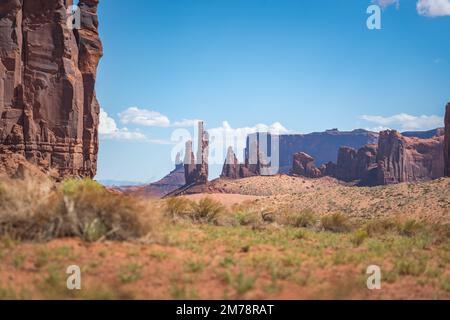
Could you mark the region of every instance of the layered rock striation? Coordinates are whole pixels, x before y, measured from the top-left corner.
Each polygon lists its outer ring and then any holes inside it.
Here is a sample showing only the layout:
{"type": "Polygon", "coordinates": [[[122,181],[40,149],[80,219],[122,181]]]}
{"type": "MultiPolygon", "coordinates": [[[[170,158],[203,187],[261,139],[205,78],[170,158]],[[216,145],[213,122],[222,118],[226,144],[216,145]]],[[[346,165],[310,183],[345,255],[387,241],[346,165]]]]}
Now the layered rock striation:
{"type": "Polygon", "coordinates": [[[450,177],[450,102],[446,105],[445,124],[445,130],[444,137],[445,135],[444,157],[445,161],[444,168],[444,172],[445,176],[450,177]]]}
{"type": "Polygon", "coordinates": [[[379,144],[377,156],[377,185],[392,184],[406,182],[424,181],[438,178],[444,176],[444,159],[443,154],[444,136],[439,136],[429,139],[424,139],[403,137],[402,135],[394,130],[380,132],[379,144]]]}
{"type": "MultiPolygon", "coordinates": [[[[357,150],[347,147],[341,147],[339,153],[335,177],[340,180],[348,182],[357,181],[361,185],[369,185],[367,186],[393,184],[405,182],[412,182],[432,180],[443,176],[444,172],[444,159],[443,154],[444,136],[442,135],[427,139],[423,139],[412,137],[406,137],[394,130],[381,131],[379,138],[378,145],[367,145],[357,150]]],[[[438,131],[439,135],[443,132],[438,131]]]]}
{"type": "Polygon", "coordinates": [[[293,165],[292,174],[312,178],[318,178],[324,175],[315,165],[315,159],[309,155],[303,152],[299,152],[294,154],[293,159],[293,165]]]}
{"type": "Polygon", "coordinates": [[[0,148],[3,155],[11,152],[25,157],[28,161],[37,165],[43,170],[55,169],[61,178],[71,176],[92,177],[96,174],[98,143],[99,104],[96,98],[95,85],[97,66],[102,55],[102,46],[98,33],[97,0],[79,0],[78,10],[72,18],[70,6],[74,3],[70,0],[1,0],[0,5],[0,148]],[[74,25],[80,24],[78,29],[73,29],[71,24],[73,19],[77,20],[74,25]]]}

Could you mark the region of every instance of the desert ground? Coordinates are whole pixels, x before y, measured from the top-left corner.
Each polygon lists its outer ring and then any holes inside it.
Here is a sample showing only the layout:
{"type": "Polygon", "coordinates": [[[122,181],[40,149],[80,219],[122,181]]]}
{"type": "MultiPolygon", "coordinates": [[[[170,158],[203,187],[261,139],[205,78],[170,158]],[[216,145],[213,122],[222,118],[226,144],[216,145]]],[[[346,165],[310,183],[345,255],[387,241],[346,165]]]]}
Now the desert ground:
{"type": "Polygon", "coordinates": [[[0,185],[0,299],[450,299],[450,179],[441,179],[429,182],[369,188],[352,187],[328,178],[316,180],[285,176],[213,181],[202,193],[159,200],[151,200],[112,193],[91,180],[70,180],[57,184],[31,179],[2,179],[0,185]],[[71,291],[66,288],[66,268],[71,265],[79,265],[82,271],[82,289],[71,291]],[[366,268],[371,265],[380,266],[382,273],[382,290],[368,290],[366,268]]]}

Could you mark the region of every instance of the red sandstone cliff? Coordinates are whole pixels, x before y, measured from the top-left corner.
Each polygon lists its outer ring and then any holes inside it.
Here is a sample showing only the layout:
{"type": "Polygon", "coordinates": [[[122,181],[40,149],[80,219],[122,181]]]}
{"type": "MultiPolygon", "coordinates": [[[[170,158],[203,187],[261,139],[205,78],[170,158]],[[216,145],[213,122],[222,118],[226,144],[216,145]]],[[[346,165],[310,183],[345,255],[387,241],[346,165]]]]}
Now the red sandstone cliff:
{"type": "Polygon", "coordinates": [[[299,152],[294,154],[293,159],[293,165],[292,174],[303,176],[311,178],[317,178],[321,177],[323,173],[315,165],[315,159],[309,155],[303,152],[299,152]]]}
{"type": "Polygon", "coordinates": [[[445,124],[445,144],[444,148],[445,168],[445,176],[450,177],[450,102],[449,102],[446,107],[445,124]]]}
{"type": "MultiPolygon", "coordinates": [[[[404,182],[414,182],[431,180],[442,177],[444,173],[444,132],[440,130],[436,131],[437,137],[422,139],[415,137],[406,137],[394,130],[380,131],[378,145],[370,144],[356,150],[349,147],[340,147],[338,155],[337,165],[327,164],[317,169],[314,164],[314,158],[302,152],[294,154],[292,173],[312,178],[324,176],[332,176],[340,180],[348,182],[356,182],[360,185],[370,186],[392,184],[404,182]]],[[[447,144],[446,154],[449,159],[447,144]]]]}
{"type": "Polygon", "coordinates": [[[377,185],[407,182],[424,181],[438,178],[444,176],[444,164],[443,149],[444,137],[440,136],[429,139],[410,138],[404,137],[395,130],[389,130],[380,133],[377,158],[378,168],[377,185]]]}
{"type": "Polygon", "coordinates": [[[60,177],[73,176],[83,176],[92,177],[96,174],[98,143],[98,124],[99,106],[95,93],[95,83],[97,66],[102,54],[102,47],[99,37],[97,11],[98,0],[80,0],[81,28],[72,30],[67,23],[67,9],[73,0],[1,0],[0,5],[0,156],[10,152],[21,155],[44,170],[55,169],[60,177]]]}

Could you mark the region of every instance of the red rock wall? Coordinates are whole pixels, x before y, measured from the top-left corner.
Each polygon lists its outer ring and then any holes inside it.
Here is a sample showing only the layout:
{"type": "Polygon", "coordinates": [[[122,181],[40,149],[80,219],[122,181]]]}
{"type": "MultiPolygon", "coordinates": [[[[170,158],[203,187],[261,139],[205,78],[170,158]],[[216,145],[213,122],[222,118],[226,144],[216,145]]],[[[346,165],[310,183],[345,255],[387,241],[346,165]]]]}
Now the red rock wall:
{"type": "Polygon", "coordinates": [[[192,141],[187,141],[186,145],[184,166],[185,174],[185,179],[186,185],[199,184],[206,184],[208,181],[209,167],[208,163],[209,147],[209,138],[208,133],[204,130],[204,126],[203,122],[199,122],[198,125],[199,130],[198,135],[198,144],[197,159],[195,159],[192,145],[192,141]]]}
{"type": "Polygon", "coordinates": [[[293,159],[293,163],[292,174],[312,178],[321,178],[322,174],[321,170],[315,166],[315,159],[309,155],[303,152],[299,152],[294,154],[293,159]]]}
{"type": "Polygon", "coordinates": [[[98,144],[98,124],[99,106],[95,94],[95,83],[97,66],[102,54],[102,46],[98,35],[97,0],[80,0],[79,5],[81,12],[81,30],[71,30],[67,25],[67,7],[73,1],[65,0],[1,0],[0,8],[0,148],[22,154],[28,160],[46,170],[53,168],[57,170],[60,177],[75,176],[93,177],[96,172],[98,144]]]}
{"type": "Polygon", "coordinates": [[[444,176],[444,164],[443,149],[444,137],[441,136],[430,139],[408,138],[393,130],[389,130],[380,133],[378,152],[377,156],[378,168],[378,185],[406,182],[424,181],[438,178],[444,176]]]}
{"type": "Polygon", "coordinates": [[[449,102],[446,107],[445,124],[445,144],[444,148],[445,168],[445,176],[450,177],[450,102],[449,102]]]}

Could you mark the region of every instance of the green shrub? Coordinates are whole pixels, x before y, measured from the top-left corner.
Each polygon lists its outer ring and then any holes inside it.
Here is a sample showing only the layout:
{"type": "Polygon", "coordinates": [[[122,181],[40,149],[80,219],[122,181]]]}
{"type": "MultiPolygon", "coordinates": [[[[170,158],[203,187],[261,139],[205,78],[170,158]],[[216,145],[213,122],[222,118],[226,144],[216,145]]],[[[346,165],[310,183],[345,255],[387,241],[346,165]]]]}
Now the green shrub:
{"type": "MultiPolygon", "coordinates": [[[[20,182],[32,192],[25,199],[20,193],[11,198],[5,209],[0,207],[0,235],[9,235],[19,240],[35,240],[39,241],[62,237],[79,237],[86,241],[96,241],[101,239],[122,240],[142,237],[150,232],[150,225],[143,214],[147,209],[142,202],[130,197],[111,193],[101,185],[89,179],[81,180],[67,180],[60,184],[58,188],[40,190],[42,181],[26,181],[20,182]]],[[[16,185],[17,189],[23,185],[16,185]]]]}
{"type": "Polygon", "coordinates": [[[244,295],[244,294],[253,289],[256,281],[255,277],[245,275],[242,271],[237,274],[233,280],[233,286],[236,291],[237,295],[240,296],[244,295]]]}
{"type": "Polygon", "coordinates": [[[170,197],[172,198],[168,198],[165,202],[165,211],[168,215],[170,218],[174,219],[178,217],[184,217],[190,214],[190,210],[192,206],[192,202],[187,199],[180,197],[170,197]]]}
{"type": "Polygon", "coordinates": [[[246,226],[257,226],[262,224],[263,223],[261,215],[254,211],[240,210],[241,211],[237,211],[234,215],[235,219],[239,225],[246,226]]]}
{"type": "Polygon", "coordinates": [[[390,232],[394,232],[398,230],[398,223],[395,221],[391,219],[377,219],[368,222],[365,227],[365,229],[369,235],[373,236],[374,235],[380,235],[385,234],[390,232]]]}
{"type": "Polygon", "coordinates": [[[344,215],[339,213],[335,213],[327,216],[322,217],[321,222],[321,224],[324,230],[328,231],[337,232],[345,232],[350,230],[350,228],[349,219],[345,216],[344,215]]]}
{"type": "Polygon", "coordinates": [[[368,234],[366,230],[362,229],[359,229],[354,232],[351,237],[351,242],[352,242],[354,246],[360,246],[364,241],[364,240],[368,238],[368,234]]]}
{"type": "Polygon", "coordinates": [[[305,209],[298,213],[294,213],[288,214],[287,219],[287,224],[298,228],[303,227],[301,228],[306,228],[315,226],[317,219],[315,214],[312,210],[308,208],[309,209],[305,209]]]}
{"type": "Polygon", "coordinates": [[[425,228],[423,224],[415,220],[410,219],[399,225],[399,234],[405,236],[412,237],[417,235],[425,230],[425,228]]]}
{"type": "Polygon", "coordinates": [[[448,242],[450,243],[450,225],[449,223],[441,225],[439,224],[433,225],[431,226],[431,230],[434,244],[439,244],[443,243],[448,242]]]}
{"type": "Polygon", "coordinates": [[[413,258],[400,258],[397,262],[396,260],[395,267],[396,271],[401,275],[405,275],[418,276],[424,273],[426,269],[426,263],[425,261],[421,259],[417,259],[412,257],[413,258]]]}
{"type": "Polygon", "coordinates": [[[191,204],[192,211],[191,214],[192,219],[196,222],[215,223],[220,213],[224,212],[226,210],[221,203],[208,197],[205,197],[195,204],[195,202],[191,204]]]}

